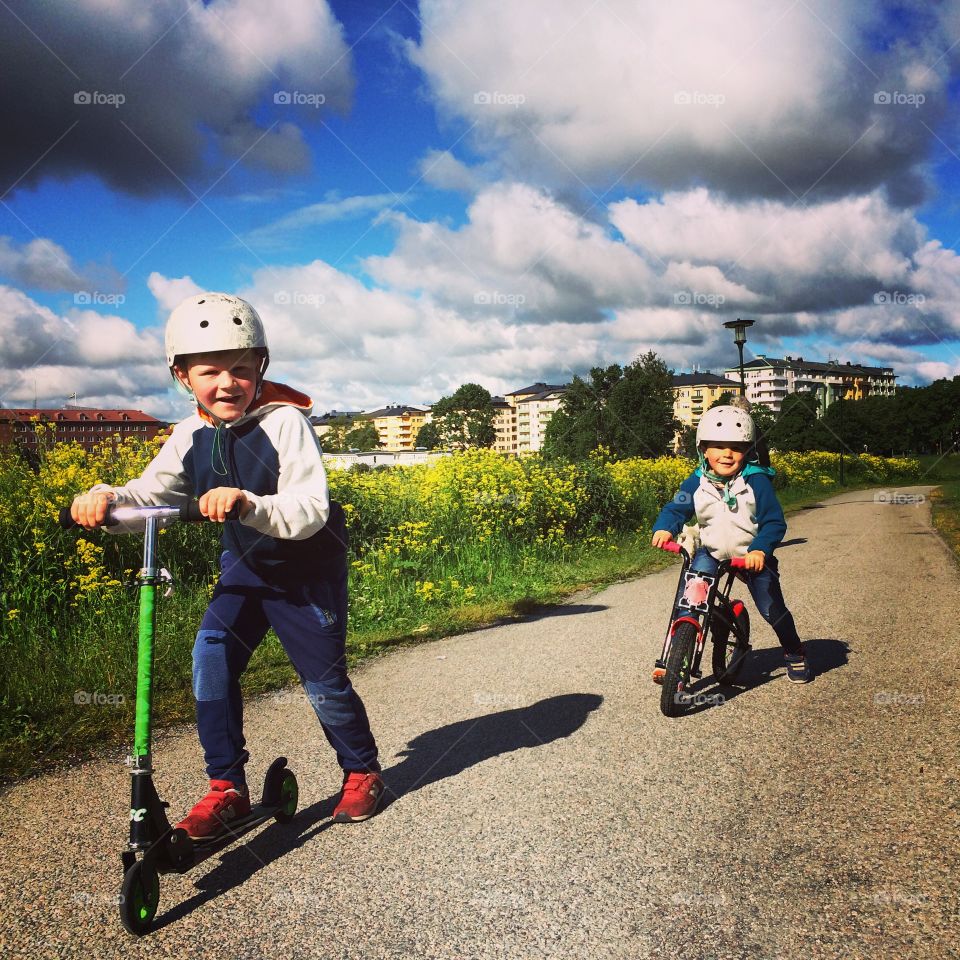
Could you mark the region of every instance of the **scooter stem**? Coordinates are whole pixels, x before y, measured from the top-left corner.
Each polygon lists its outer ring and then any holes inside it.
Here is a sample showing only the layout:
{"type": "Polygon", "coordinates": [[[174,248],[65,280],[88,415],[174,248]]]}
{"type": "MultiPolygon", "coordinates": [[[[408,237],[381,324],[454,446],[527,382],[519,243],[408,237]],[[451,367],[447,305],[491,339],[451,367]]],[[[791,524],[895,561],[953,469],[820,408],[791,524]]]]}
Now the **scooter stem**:
{"type": "Polygon", "coordinates": [[[138,662],[133,760],[136,768],[150,768],[155,621],[155,605],[159,578],[156,566],[156,545],[159,522],[157,517],[149,515],[146,519],[143,559],[143,567],[140,574],[139,611],[138,662]]]}

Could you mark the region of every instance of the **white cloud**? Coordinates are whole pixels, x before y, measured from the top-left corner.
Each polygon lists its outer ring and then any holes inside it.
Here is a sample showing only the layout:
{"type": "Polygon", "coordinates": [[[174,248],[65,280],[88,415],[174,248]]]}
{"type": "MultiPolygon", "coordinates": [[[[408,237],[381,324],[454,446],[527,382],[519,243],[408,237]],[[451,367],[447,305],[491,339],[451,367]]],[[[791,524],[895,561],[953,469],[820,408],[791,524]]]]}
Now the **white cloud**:
{"type": "Polygon", "coordinates": [[[385,193],[372,195],[354,196],[342,198],[332,193],[322,201],[298,208],[272,222],[256,228],[244,234],[241,238],[247,244],[258,247],[283,247],[302,243],[304,233],[313,228],[334,222],[359,218],[381,211],[394,205],[411,202],[411,198],[401,194],[385,193]]]}
{"type": "Polygon", "coordinates": [[[666,4],[653,0],[606,0],[602,3],[559,4],[545,0],[506,5],[494,0],[425,0],[420,5],[423,27],[419,46],[410,46],[410,57],[424,71],[441,111],[475,126],[473,141],[481,152],[498,155],[519,177],[608,188],[615,182],[642,183],[661,189],[704,183],[738,196],[799,196],[809,191],[834,195],[887,183],[900,195],[917,200],[918,181],[913,168],[930,143],[930,131],[944,111],[950,34],[930,18],[885,22],[881,4],[824,0],[795,4],[666,4]],[[924,93],[923,111],[873,99],[883,92],[924,93]],[[879,51],[873,35],[897,30],[899,43],[879,51]]]}

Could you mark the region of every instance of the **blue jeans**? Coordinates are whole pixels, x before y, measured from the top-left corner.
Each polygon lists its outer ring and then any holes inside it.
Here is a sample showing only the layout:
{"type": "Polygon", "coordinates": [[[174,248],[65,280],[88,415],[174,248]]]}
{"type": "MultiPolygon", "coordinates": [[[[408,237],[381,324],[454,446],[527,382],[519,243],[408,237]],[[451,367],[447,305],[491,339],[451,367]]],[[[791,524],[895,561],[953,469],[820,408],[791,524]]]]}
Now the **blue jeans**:
{"type": "MultiPolygon", "coordinates": [[[[767,557],[763,571],[750,571],[746,572],[748,588],[759,612],[773,629],[784,651],[790,654],[799,654],[802,650],[801,644],[792,615],[786,606],[781,590],[778,569],[778,563],[775,557],[767,557]]],[[[691,560],[690,570],[714,576],[719,566],[719,561],[712,556],[706,548],[699,547],[691,560]]],[[[674,618],[691,613],[678,605],[683,587],[682,582],[675,601],[674,618]]]]}
{"type": "Polygon", "coordinates": [[[245,783],[243,768],[248,756],[242,727],[243,707],[239,678],[269,627],[273,628],[299,676],[308,699],[343,770],[378,771],[377,750],[364,706],[347,677],[345,647],[347,608],[347,573],[345,560],[339,569],[301,584],[282,584],[266,581],[227,550],[221,557],[221,575],[197,635],[193,653],[193,690],[196,701],[198,732],[205,754],[208,778],[245,783]]]}

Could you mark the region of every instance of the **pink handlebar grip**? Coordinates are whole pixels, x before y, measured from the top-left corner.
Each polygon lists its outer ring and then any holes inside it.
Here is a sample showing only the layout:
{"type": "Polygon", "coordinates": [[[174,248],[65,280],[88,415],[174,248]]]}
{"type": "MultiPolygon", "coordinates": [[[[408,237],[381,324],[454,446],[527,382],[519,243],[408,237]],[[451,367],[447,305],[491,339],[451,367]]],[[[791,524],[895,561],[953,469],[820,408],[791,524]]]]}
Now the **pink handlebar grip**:
{"type": "Polygon", "coordinates": [[[676,553],[680,553],[682,548],[678,542],[672,540],[661,544],[660,548],[667,551],[676,553]]]}
{"type": "Polygon", "coordinates": [[[737,569],[746,569],[745,557],[735,557],[730,560],[730,567],[737,569]]]}

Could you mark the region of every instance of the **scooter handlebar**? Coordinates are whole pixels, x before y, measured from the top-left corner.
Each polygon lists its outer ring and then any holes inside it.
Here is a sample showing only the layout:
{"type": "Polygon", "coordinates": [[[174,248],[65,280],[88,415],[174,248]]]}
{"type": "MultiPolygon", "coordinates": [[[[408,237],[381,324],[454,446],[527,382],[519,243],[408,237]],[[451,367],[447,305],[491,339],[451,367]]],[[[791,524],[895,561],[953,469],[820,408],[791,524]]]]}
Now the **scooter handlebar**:
{"type": "MultiPolygon", "coordinates": [[[[134,514],[140,512],[144,515],[154,512],[161,512],[165,514],[164,519],[177,519],[181,522],[203,522],[208,520],[200,511],[198,501],[192,500],[180,508],[158,507],[129,507],[110,504],[107,509],[107,514],[103,526],[113,526],[118,522],[113,516],[113,511],[117,509],[134,514]]],[[[60,509],[58,519],[60,527],[65,530],[71,529],[79,526],[72,516],[71,507],[67,506],[60,509]]]]}

